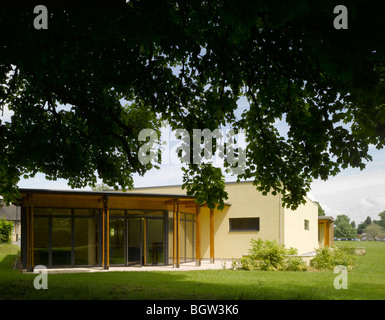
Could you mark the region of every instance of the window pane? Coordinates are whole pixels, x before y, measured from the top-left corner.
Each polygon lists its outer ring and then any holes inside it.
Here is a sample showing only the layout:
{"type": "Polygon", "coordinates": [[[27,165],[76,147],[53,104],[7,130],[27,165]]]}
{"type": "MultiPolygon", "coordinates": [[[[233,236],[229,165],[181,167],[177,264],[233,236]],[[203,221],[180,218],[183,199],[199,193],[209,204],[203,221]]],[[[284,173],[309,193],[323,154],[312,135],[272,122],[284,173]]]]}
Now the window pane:
{"type": "Polygon", "coordinates": [[[144,211],[143,214],[145,218],[149,217],[160,218],[164,218],[164,211],[144,211]]]}
{"type": "Polygon", "coordinates": [[[49,208],[34,208],[34,215],[66,215],[70,216],[71,214],[71,209],[50,208],[49,208]]]}
{"type": "Polygon", "coordinates": [[[186,260],[188,261],[192,261],[194,258],[194,238],[193,225],[193,221],[191,221],[187,220],[186,225],[186,260]]]}
{"type": "Polygon", "coordinates": [[[125,254],[124,256],[125,240],[124,232],[125,230],[124,224],[125,219],[110,219],[110,224],[109,222],[110,228],[110,245],[109,252],[110,264],[125,264],[125,254]]]}
{"type": "Polygon", "coordinates": [[[229,221],[229,230],[232,231],[259,231],[259,218],[230,218],[229,221]]]}
{"type": "Polygon", "coordinates": [[[63,218],[53,217],[52,220],[52,265],[71,265],[71,218],[63,218]]]}
{"type": "Polygon", "coordinates": [[[75,218],[74,221],[74,237],[75,265],[98,265],[98,223],[96,218],[75,218]]]}
{"type": "Polygon", "coordinates": [[[147,252],[146,259],[147,265],[154,264],[164,264],[164,219],[146,219],[146,236],[147,234],[146,242],[147,252]]]}
{"type": "MultiPolygon", "coordinates": [[[[186,260],[186,249],[185,251],[186,237],[185,220],[181,220],[180,223],[180,258],[180,262],[185,262],[186,260]]],[[[184,217],[184,214],[183,215],[184,217]]]]}
{"type": "Polygon", "coordinates": [[[33,229],[34,235],[34,265],[41,265],[48,266],[49,260],[49,218],[39,217],[34,217],[33,223],[34,231],[33,229]]]}
{"type": "Polygon", "coordinates": [[[173,212],[168,212],[168,253],[169,261],[168,263],[172,265],[173,263],[173,224],[173,212]]]}
{"type": "Polygon", "coordinates": [[[99,210],[97,209],[75,209],[74,212],[75,215],[80,216],[98,216],[99,210]]]}
{"type": "Polygon", "coordinates": [[[129,265],[140,264],[141,262],[141,218],[128,218],[127,221],[127,262],[129,265]]]}
{"type": "Polygon", "coordinates": [[[124,210],[118,210],[112,209],[114,210],[109,210],[110,216],[117,216],[124,217],[124,210]]]}

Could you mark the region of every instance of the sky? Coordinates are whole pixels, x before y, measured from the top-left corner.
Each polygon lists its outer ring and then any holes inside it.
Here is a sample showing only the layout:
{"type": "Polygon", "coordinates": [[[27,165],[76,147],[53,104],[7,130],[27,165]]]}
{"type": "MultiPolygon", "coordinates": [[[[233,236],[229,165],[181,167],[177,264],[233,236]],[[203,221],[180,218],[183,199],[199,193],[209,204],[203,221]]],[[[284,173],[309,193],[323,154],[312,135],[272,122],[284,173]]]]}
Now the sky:
{"type": "MultiPolygon", "coordinates": [[[[355,221],[356,225],[362,222],[369,216],[373,220],[379,220],[378,214],[385,210],[385,150],[378,150],[374,148],[370,148],[370,154],[374,157],[372,161],[367,163],[366,168],[363,170],[349,168],[342,171],[337,175],[325,181],[315,180],[311,186],[311,191],[307,194],[308,198],[314,201],[318,201],[328,216],[336,217],[341,214],[347,215],[351,221],[355,221]]],[[[134,183],[135,187],[144,187],[174,185],[178,185],[182,184],[182,176],[181,165],[173,161],[166,164],[162,164],[159,170],[153,169],[143,176],[134,175],[134,183]]],[[[50,181],[45,179],[43,174],[38,173],[34,178],[26,179],[21,178],[18,187],[23,188],[62,189],[70,189],[65,180],[50,181]]],[[[11,113],[6,107],[3,116],[0,111],[0,119],[3,121],[9,121],[11,113]]],[[[284,122],[277,122],[276,125],[279,131],[284,134],[286,127],[284,122]]],[[[234,181],[237,179],[233,176],[225,175],[227,181],[234,181]]],[[[245,106],[240,105],[240,110],[245,106]]],[[[242,105],[246,101],[241,101],[242,105]]]]}

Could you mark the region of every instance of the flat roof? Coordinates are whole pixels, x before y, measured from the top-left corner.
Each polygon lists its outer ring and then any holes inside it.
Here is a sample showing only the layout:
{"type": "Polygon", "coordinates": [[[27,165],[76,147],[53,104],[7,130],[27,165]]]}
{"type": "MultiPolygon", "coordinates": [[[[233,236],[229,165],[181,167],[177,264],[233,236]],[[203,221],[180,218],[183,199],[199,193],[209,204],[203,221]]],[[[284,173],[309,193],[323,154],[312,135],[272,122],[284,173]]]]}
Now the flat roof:
{"type": "Polygon", "coordinates": [[[334,218],[330,216],[318,216],[318,220],[327,220],[334,221],[334,218]]]}
{"type": "MultiPolygon", "coordinates": [[[[194,203],[196,198],[192,196],[181,194],[150,193],[136,192],[126,192],[110,190],[101,191],[83,190],[62,190],[44,189],[24,188],[20,188],[19,191],[22,197],[28,194],[46,195],[79,196],[87,196],[102,197],[107,195],[112,198],[118,198],[116,197],[127,198],[149,198],[170,201],[174,199],[179,199],[187,201],[189,200],[194,203]]],[[[199,205],[202,207],[207,206],[207,203],[203,203],[205,204],[199,205]]],[[[225,206],[231,206],[231,203],[225,203],[225,206]]]]}
{"type": "Polygon", "coordinates": [[[21,188],[19,190],[20,194],[46,194],[69,195],[78,195],[101,196],[105,196],[105,195],[121,197],[141,197],[164,198],[170,198],[189,199],[194,200],[196,197],[192,196],[177,194],[170,194],[148,193],[122,192],[123,191],[103,191],[81,190],[61,190],[43,189],[21,188]]]}

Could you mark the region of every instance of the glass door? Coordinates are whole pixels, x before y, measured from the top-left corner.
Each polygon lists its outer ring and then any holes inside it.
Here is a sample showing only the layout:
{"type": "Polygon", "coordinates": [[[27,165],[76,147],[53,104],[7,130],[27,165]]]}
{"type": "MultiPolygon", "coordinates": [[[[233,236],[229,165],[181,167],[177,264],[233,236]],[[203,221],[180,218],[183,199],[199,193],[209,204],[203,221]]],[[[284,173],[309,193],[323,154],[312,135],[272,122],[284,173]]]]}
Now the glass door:
{"type": "Polygon", "coordinates": [[[110,247],[109,251],[110,253],[109,257],[110,261],[110,264],[125,264],[125,257],[124,253],[125,243],[125,222],[124,218],[115,218],[110,220],[110,247]]]}
{"type": "Polygon", "coordinates": [[[145,238],[145,244],[146,252],[144,253],[146,257],[146,265],[152,265],[165,264],[165,254],[164,256],[165,248],[164,219],[146,218],[144,222],[145,222],[145,231],[146,229],[145,238]]]}
{"type": "Polygon", "coordinates": [[[142,238],[141,218],[127,218],[127,265],[139,265],[141,264],[142,238]]]}

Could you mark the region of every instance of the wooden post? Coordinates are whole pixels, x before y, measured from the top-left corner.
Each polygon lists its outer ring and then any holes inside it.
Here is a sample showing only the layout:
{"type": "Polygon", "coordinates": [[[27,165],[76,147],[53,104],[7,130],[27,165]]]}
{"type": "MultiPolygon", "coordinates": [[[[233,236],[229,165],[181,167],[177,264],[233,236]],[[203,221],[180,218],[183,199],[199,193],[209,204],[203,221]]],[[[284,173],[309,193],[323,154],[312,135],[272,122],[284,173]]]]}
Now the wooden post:
{"type": "Polygon", "coordinates": [[[105,218],[104,205],[104,201],[103,201],[102,218],[102,268],[106,267],[105,266],[105,228],[105,218]]]}
{"type": "Polygon", "coordinates": [[[33,270],[33,262],[34,264],[33,251],[33,212],[32,195],[28,194],[27,197],[27,206],[26,211],[27,219],[27,271],[32,272],[33,270]]]}
{"type": "Polygon", "coordinates": [[[214,209],[210,209],[210,263],[214,263],[215,259],[214,254],[214,209]]]}
{"type": "Polygon", "coordinates": [[[196,266],[201,266],[201,215],[200,208],[199,204],[196,204],[196,266]]]}
{"type": "Polygon", "coordinates": [[[103,202],[103,225],[102,246],[102,265],[103,269],[108,270],[109,268],[109,208],[108,195],[104,197],[103,202]]]}
{"type": "Polygon", "coordinates": [[[178,198],[177,202],[176,207],[177,205],[176,217],[177,215],[177,242],[176,240],[177,248],[176,246],[177,256],[176,267],[179,268],[180,266],[180,205],[179,205],[180,200],[178,198]]]}
{"type": "Polygon", "coordinates": [[[173,266],[175,269],[176,265],[176,234],[177,230],[176,225],[177,221],[176,220],[176,202],[174,202],[173,207],[173,266]]]}
{"type": "Polygon", "coordinates": [[[143,218],[143,252],[143,265],[146,266],[147,264],[147,219],[145,218],[143,218]]]}
{"type": "Polygon", "coordinates": [[[109,223],[110,219],[109,210],[109,197],[107,194],[106,199],[106,212],[107,230],[106,244],[107,250],[106,261],[107,269],[109,269],[109,254],[110,242],[109,244],[110,234],[109,223]]]}
{"type": "Polygon", "coordinates": [[[31,247],[30,240],[30,210],[29,203],[26,208],[26,222],[27,226],[26,230],[27,232],[26,236],[27,248],[26,253],[27,257],[26,263],[27,271],[32,271],[31,266],[30,255],[31,257],[30,245],[31,247]]]}
{"type": "Polygon", "coordinates": [[[325,247],[329,245],[329,242],[327,228],[327,223],[328,222],[324,221],[324,245],[325,247]]]}
{"type": "Polygon", "coordinates": [[[34,216],[33,203],[31,203],[30,212],[31,218],[30,222],[31,220],[31,265],[33,269],[34,267],[34,216]]]}

